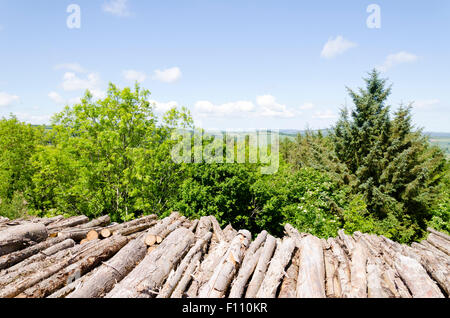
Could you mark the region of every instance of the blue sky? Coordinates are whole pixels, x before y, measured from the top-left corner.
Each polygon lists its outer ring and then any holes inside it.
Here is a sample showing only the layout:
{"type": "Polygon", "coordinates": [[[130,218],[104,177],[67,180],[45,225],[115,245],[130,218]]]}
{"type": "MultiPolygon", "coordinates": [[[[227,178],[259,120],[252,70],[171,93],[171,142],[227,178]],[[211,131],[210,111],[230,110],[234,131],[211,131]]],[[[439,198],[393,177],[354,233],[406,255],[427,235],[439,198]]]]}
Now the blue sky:
{"type": "Polygon", "coordinates": [[[210,129],[280,128],[284,129],[327,128],[335,122],[340,108],[346,103],[351,106],[345,87],[357,88],[363,84],[362,77],[375,66],[394,84],[390,102],[394,110],[400,104],[415,101],[414,122],[428,131],[450,132],[450,58],[450,44],[447,37],[450,26],[450,2],[446,0],[415,1],[397,0],[345,1],[187,0],[146,1],[142,0],[0,0],[0,117],[14,112],[21,120],[33,123],[48,123],[51,115],[63,109],[65,104],[75,103],[87,88],[98,97],[103,97],[109,81],[121,86],[132,85],[137,80],[152,92],[151,99],[159,113],[173,105],[186,106],[191,110],[197,125],[210,129]],[[68,28],[67,19],[72,14],[65,11],[70,4],[77,4],[81,11],[80,28],[68,28]],[[381,28],[369,28],[367,6],[377,4],[380,10],[381,28]]]}

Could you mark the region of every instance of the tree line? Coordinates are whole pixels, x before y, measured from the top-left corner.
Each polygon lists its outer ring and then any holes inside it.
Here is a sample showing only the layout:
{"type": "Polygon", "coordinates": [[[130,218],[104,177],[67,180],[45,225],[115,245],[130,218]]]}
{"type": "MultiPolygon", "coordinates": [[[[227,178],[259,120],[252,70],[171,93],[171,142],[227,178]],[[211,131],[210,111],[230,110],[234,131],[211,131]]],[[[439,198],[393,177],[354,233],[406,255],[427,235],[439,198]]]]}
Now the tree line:
{"type": "MultiPolygon", "coordinates": [[[[106,98],[96,101],[88,91],[79,104],[67,108],[53,117],[50,129],[23,123],[13,116],[0,120],[0,214],[12,218],[33,215],[43,216],[83,214],[93,218],[109,213],[113,221],[126,221],[143,215],[155,213],[162,217],[175,210],[191,218],[214,214],[223,225],[230,223],[237,228],[246,228],[256,233],[264,229],[275,235],[281,235],[284,223],[290,223],[300,231],[323,237],[334,236],[341,227],[348,232],[360,231],[382,235],[404,243],[422,239],[427,225],[446,232],[450,232],[450,165],[441,149],[431,145],[420,129],[414,127],[411,117],[411,106],[401,105],[391,116],[391,108],[386,102],[392,88],[373,70],[365,80],[365,86],[357,91],[348,89],[355,106],[351,109],[343,109],[339,120],[327,135],[310,131],[291,139],[287,138],[280,141],[280,165],[277,174],[262,174],[258,163],[177,163],[170,157],[177,140],[171,137],[176,130],[190,131],[194,129],[192,117],[186,108],[173,109],[158,117],[148,99],[150,92],[139,87],[121,89],[110,83],[106,98]]],[[[202,140],[204,147],[214,140],[202,140]]]]}

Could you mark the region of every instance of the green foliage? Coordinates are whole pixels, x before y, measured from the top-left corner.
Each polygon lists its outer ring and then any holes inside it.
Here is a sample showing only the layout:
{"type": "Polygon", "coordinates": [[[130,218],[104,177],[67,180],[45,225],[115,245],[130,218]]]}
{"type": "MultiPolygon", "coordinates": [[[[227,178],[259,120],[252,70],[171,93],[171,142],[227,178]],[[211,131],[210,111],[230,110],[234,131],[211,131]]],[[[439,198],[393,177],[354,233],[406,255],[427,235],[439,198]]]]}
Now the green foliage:
{"type": "MultiPolygon", "coordinates": [[[[178,163],[171,158],[178,142],[172,133],[181,128],[193,146],[199,136],[192,133],[192,118],[186,109],[171,109],[162,118],[157,116],[148,100],[149,92],[138,87],[120,89],[110,83],[106,99],[95,100],[88,91],[79,104],[67,108],[55,116],[50,130],[21,123],[14,117],[0,120],[0,213],[12,219],[32,214],[50,217],[60,214],[67,216],[83,214],[93,218],[108,213],[114,221],[126,221],[145,214],[155,213],[162,217],[175,209],[191,219],[214,214],[223,226],[229,223],[240,229],[246,228],[256,234],[264,229],[277,236],[283,235],[283,226],[288,222],[301,231],[325,238],[336,235],[341,228],[350,233],[357,231],[382,235],[400,242],[409,242],[422,238],[427,226],[450,233],[450,168],[442,151],[430,143],[420,130],[414,129],[411,120],[411,108],[402,106],[391,116],[386,102],[390,89],[374,70],[366,81],[366,87],[356,92],[349,90],[356,107],[350,112],[344,109],[340,119],[330,134],[307,132],[291,139],[285,138],[280,145],[280,166],[276,175],[261,174],[261,164],[220,163],[220,151],[214,160],[197,163],[178,163]]],[[[222,149],[224,158],[230,153],[225,141],[204,134],[200,149],[214,156],[222,149]]],[[[232,150],[244,151],[247,162],[250,157],[249,140],[238,138],[232,150]]],[[[196,153],[186,157],[193,162],[199,157],[196,153]]]]}
{"type": "Polygon", "coordinates": [[[0,215],[8,218],[11,220],[20,218],[28,216],[28,205],[23,194],[20,192],[15,192],[11,199],[5,198],[0,199],[0,211],[1,211],[0,215]]]}
{"type": "Polygon", "coordinates": [[[373,71],[366,80],[366,87],[356,92],[349,90],[355,106],[350,119],[346,110],[342,112],[341,118],[334,129],[333,138],[334,148],[338,158],[346,165],[353,177],[352,185],[355,193],[362,194],[369,210],[374,218],[382,222],[390,236],[401,242],[408,242],[419,238],[423,236],[427,221],[433,216],[430,209],[438,194],[437,187],[444,171],[445,159],[444,155],[440,149],[431,146],[420,130],[414,130],[411,120],[411,108],[402,106],[398,109],[391,120],[389,114],[389,106],[384,105],[392,89],[386,87],[386,79],[380,79],[377,72],[373,71]]]}
{"type": "Polygon", "coordinates": [[[252,188],[255,194],[255,201],[257,209],[256,218],[258,228],[268,229],[275,234],[282,235],[283,230],[282,225],[289,223],[302,232],[307,232],[322,237],[335,236],[341,225],[340,219],[346,196],[345,189],[341,188],[326,174],[310,168],[302,168],[296,172],[288,165],[283,165],[278,174],[271,176],[265,176],[259,179],[252,188]]]}
{"type": "Polygon", "coordinates": [[[7,201],[11,200],[17,191],[22,193],[29,188],[31,184],[32,170],[30,158],[37,148],[42,143],[44,132],[42,128],[29,125],[19,122],[13,115],[8,119],[3,118],[0,122],[0,198],[7,201]]]}
{"type": "Polygon", "coordinates": [[[185,110],[181,113],[173,109],[166,114],[161,125],[148,100],[149,92],[136,85],[134,90],[127,88],[120,90],[110,83],[107,98],[95,102],[88,91],[81,103],[66,109],[54,117],[51,135],[49,139],[50,144],[42,148],[33,156],[32,161],[36,172],[33,177],[32,197],[35,208],[43,212],[53,208],[69,214],[83,214],[93,217],[109,213],[113,220],[128,220],[146,213],[163,213],[168,199],[174,193],[179,182],[179,167],[170,160],[170,150],[172,146],[171,133],[178,126],[187,127],[191,122],[190,115],[185,110]]]}

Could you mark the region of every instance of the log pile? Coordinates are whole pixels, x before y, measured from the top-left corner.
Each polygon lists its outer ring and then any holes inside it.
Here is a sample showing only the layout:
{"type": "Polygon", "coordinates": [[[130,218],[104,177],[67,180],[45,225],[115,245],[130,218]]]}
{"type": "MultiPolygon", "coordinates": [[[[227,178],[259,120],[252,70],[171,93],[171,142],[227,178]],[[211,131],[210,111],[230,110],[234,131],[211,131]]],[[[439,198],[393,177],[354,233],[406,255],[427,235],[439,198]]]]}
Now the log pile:
{"type": "Polygon", "coordinates": [[[285,238],[275,238],[264,230],[253,239],[251,233],[245,230],[238,231],[229,225],[222,229],[218,221],[212,216],[190,221],[176,212],[160,220],[154,214],[121,224],[113,223],[107,215],[90,221],[86,216],[21,219],[13,221],[0,217],[0,298],[194,298],[379,298],[441,298],[450,296],[450,236],[430,229],[426,240],[408,246],[397,243],[385,237],[356,232],[351,236],[339,230],[337,237],[325,240],[298,231],[289,224],[285,226],[285,238]]]}

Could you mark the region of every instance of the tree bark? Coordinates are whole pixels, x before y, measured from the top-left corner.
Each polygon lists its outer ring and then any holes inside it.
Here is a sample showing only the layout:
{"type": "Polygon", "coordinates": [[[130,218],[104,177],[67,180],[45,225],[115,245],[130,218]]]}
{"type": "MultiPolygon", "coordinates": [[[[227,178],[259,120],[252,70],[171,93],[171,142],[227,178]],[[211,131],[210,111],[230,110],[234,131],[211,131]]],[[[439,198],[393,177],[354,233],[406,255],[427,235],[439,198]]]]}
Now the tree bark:
{"type": "Polygon", "coordinates": [[[90,277],[75,291],[66,297],[69,298],[98,298],[112,290],[115,284],[121,281],[127,274],[131,272],[136,265],[146,256],[147,248],[141,239],[138,238],[131,241],[114,256],[108,261],[99,267],[95,274],[90,277]]]}
{"type": "Polygon", "coordinates": [[[367,259],[368,255],[363,242],[358,240],[354,245],[354,247],[351,253],[350,271],[351,283],[351,292],[349,297],[358,298],[367,298],[367,276],[366,271],[367,259]]]}
{"type": "Polygon", "coordinates": [[[212,276],[215,269],[218,265],[223,256],[226,252],[228,250],[229,244],[227,241],[223,241],[213,246],[210,243],[210,251],[203,261],[198,267],[196,272],[194,275],[193,280],[187,292],[188,297],[193,298],[197,297],[200,287],[206,283],[210,278],[212,276]]]}
{"type": "Polygon", "coordinates": [[[194,242],[194,234],[186,228],[179,228],[169,235],[156,250],[149,254],[119,283],[105,296],[108,298],[149,298],[154,296],[156,292],[161,286],[171,271],[178,263],[194,242]]]}
{"type": "Polygon", "coordinates": [[[82,276],[94,268],[102,262],[107,260],[121,249],[128,242],[127,238],[119,235],[115,235],[109,239],[102,241],[93,249],[88,253],[85,254],[81,259],[59,271],[50,277],[29,288],[20,294],[18,297],[25,298],[43,298],[51,294],[57,290],[72,282],[75,276],[82,276]]]}
{"type": "Polygon", "coordinates": [[[301,250],[297,249],[291,261],[291,263],[287,268],[285,277],[283,279],[278,297],[281,298],[296,298],[296,289],[299,266],[300,251],[301,250]]]}
{"type": "Polygon", "coordinates": [[[162,289],[158,294],[157,298],[169,298],[179,282],[195,255],[196,255],[202,251],[205,245],[207,245],[210,240],[212,236],[212,232],[209,232],[204,235],[204,237],[197,241],[195,245],[189,250],[188,254],[184,257],[182,261],[176,270],[170,275],[162,289]]]}
{"type": "Polygon", "coordinates": [[[259,259],[251,280],[247,288],[245,298],[255,298],[262,283],[270,261],[273,255],[277,244],[277,240],[272,236],[268,234],[262,250],[261,255],[259,259]]]}
{"type": "Polygon", "coordinates": [[[229,285],[237,271],[238,267],[241,263],[246,249],[248,248],[251,238],[251,233],[245,230],[241,230],[231,242],[228,250],[222,259],[209,280],[205,285],[200,288],[199,293],[199,297],[204,298],[220,298],[224,296],[228,289],[229,285]]]}
{"type": "Polygon", "coordinates": [[[89,218],[85,216],[75,216],[55,222],[46,227],[50,235],[51,234],[58,233],[64,229],[84,224],[88,222],[89,222],[89,218]]]}
{"type": "Polygon", "coordinates": [[[410,290],[414,298],[443,298],[443,295],[436,284],[428,275],[425,269],[414,259],[397,253],[396,258],[395,267],[397,271],[410,290]]]}
{"type": "Polygon", "coordinates": [[[285,274],[285,269],[289,262],[294,251],[295,247],[295,240],[289,237],[287,237],[279,244],[271,261],[269,267],[256,296],[258,298],[275,298],[278,287],[280,284],[281,280],[285,274]]]}
{"type": "Polygon", "coordinates": [[[182,298],[187,287],[189,283],[192,279],[193,274],[198,266],[199,266],[201,257],[202,256],[202,252],[197,252],[199,253],[195,254],[180,281],[171,295],[171,298],[182,298]]]}
{"type": "Polygon", "coordinates": [[[254,241],[253,241],[245,254],[245,256],[236,278],[233,283],[230,291],[229,298],[241,298],[243,294],[249,278],[253,273],[255,269],[259,259],[262,252],[262,248],[261,247],[264,243],[268,235],[267,231],[262,231],[254,241]]]}
{"type": "Polygon", "coordinates": [[[430,233],[427,238],[427,241],[441,251],[450,256],[450,242],[437,235],[433,233],[430,233]]]}
{"type": "Polygon", "coordinates": [[[9,228],[5,230],[0,232],[0,256],[2,256],[25,248],[45,240],[49,236],[45,225],[38,223],[30,223],[9,228]]]}
{"type": "Polygon", "coordinates": [[[325,272],[322,243],[319,238],[309,235],[301,240],[299,267],[299,271],[297,281],[297,298],[326,298],[325,289],[325,272]]]}
{"type": "Polygon", "coordinates": [[[39,252],[65,240],[64,238],[51,238],[35,245],[33,245],[25,249],[14,252],[0,257],[0,270],[6,269],[17,264],[39,252]]]}

